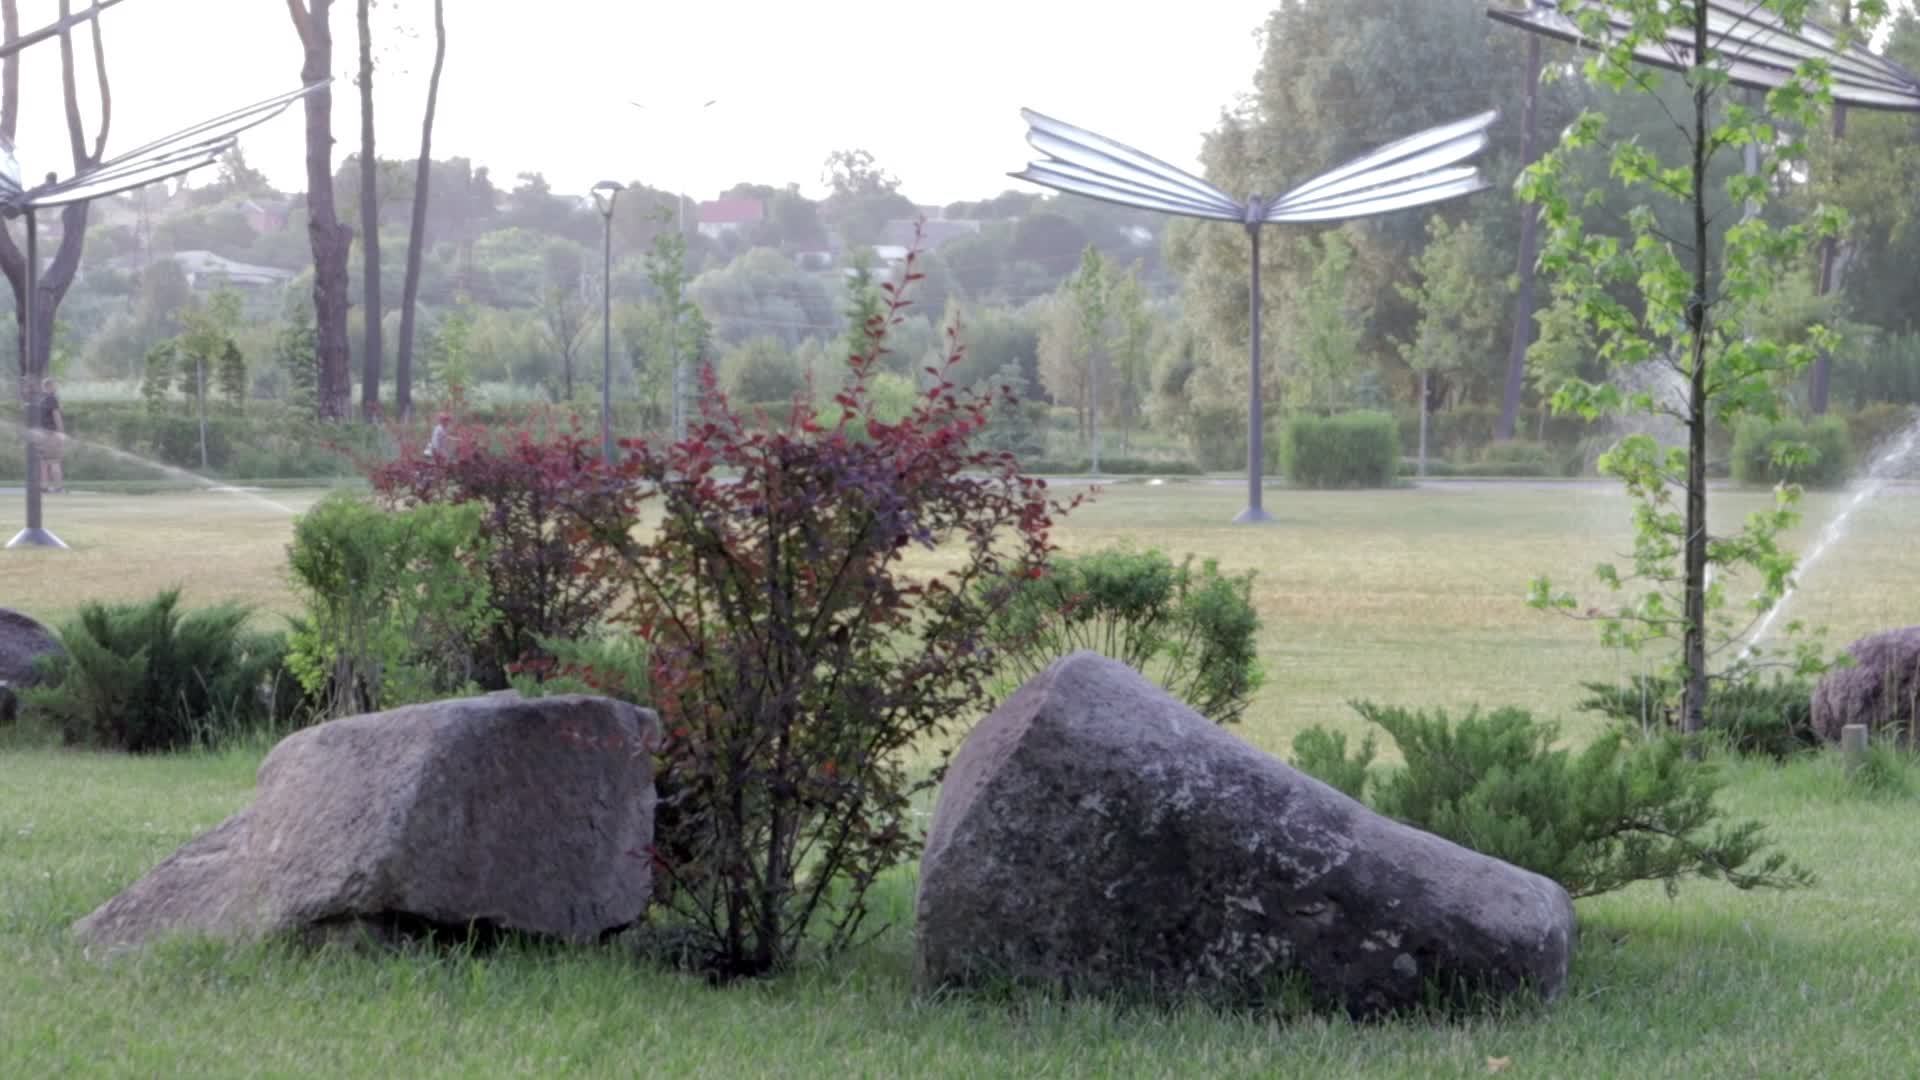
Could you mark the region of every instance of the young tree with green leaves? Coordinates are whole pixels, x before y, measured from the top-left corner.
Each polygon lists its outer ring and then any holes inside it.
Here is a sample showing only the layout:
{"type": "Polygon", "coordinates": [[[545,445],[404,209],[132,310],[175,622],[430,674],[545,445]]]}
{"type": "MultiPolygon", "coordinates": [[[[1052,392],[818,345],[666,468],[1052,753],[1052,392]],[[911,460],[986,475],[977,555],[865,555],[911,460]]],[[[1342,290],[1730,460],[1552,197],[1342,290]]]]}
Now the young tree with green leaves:
{"type": "Polygon", "coordinates": [[[1426,476],[1433,375],[1461,371],[1493,354],[1504,326],[1505,282],[1492,269],[1494,254],[1481,228],[1470,221],[1451,225],[1439,214],[1429,220],[1429,242],[1414,262],[1418,284],[1400,287],[1403,296],[1416,305],[1419,313],[1412,340],[1398,344],[1401,355],[1418,376],[1417,392],[1419,407],[1418,472],[1426,476]]]}
{"type": "Polygon", "coordinates": [[[1307,285],[1289,316],[1294,328],[1287,382],[1293,407],[1331,414],[1341,404],[1342,390],[1360,366],[1363,343],[1372,312],[1370,304],[1356,296],[1351,284],[1356,251],[1342,230],[1328,231],[1318,242],[1319,255],[1307,285]]]}
{"type": "Polygon", "coordinates": [[[1141,266],[1137,261],[1123,274],[1112,278],[1108,296],[1113,333],[1111,370],[1114,377],[1114,401],[1121,428],[1121,452],[1123,456],[1130,452],[1133,429],[1141,420],[1151,384],[1153,357],[1152,348],[1156,327],[1141,279],[1141,266]]]}
{"type": "Polygon", "coordinates": [[[686,399],[695,388],[689,372],[692,361],[697,361],[710,335],[710,327],[699,309],[688,297],[687,241],[682,231],[663,227],[672,220],[673,211],[662,206],[656,218],[662,224],[644,261],[648,280],[660,294],[654,351],[657,360],[643,369],[636,364],[635,374],[644,398],[664,380],[670,389],[672,428],[675,439],[684,437],[689,410],[686,399]]]}
{"type": "Polygon", "coordinates": [[[1100,412],[1109,379],[1105,370],[1112,344],[1113,330],[1109,315],[1112,279],[1104,259],[1092,244],[1084,249],[1079,270],[1065,285],[1079,326],[1078,347],[1083,353],[1083,362],[1090,472],[1097,474],[1100,470],[1100,412]]]}
{"type": "Polygon", "coordinates": [[[275,340],[275,360],[287,374],[289,389],[288,402],[301,412],[319,418],[319,397],[320,375],[316,341],[317,331],[311,295],[303,292],[289,291],[285,316],[275,340]]]}
{"type": "Polygon", "coordinates": [[[471,341],[474,321],[470,306],[462,302],[443,315],[429,343],[427,365],[429,377],[446,401],[463,396],[472,381],[472,352],[471,341]]]}
{"type": "MultiPolygon", "coordinates": [[[[1774,508],[1751,516],[1732,536],[1708,532],[1707,434],[1709,422],[1778,414],[1785,385],[1806,370],[1826,336],[1817,326],[1796,342],[1749,333],[1783,275],[1801,271],[1814,244],[1839,230],[1843,214],[1823,209],[1785,227],[1744,209],[1772,195],[1769,179],[1806,154],[1799,133],[1816,129],[1829,101],[1829,74],[1821,65],[1805,64],[1757,110],[1731,85],[1706,4],[1684,0],[1614,0],[1607,6],[1626,15],[1629,31],[1615,33],[1603,8],[1569,0],[1566,6],[1600,49],[1583,64],[1589,81],[1619,94],[1647,96],[1669,111],[1671,150],[1646,141],[1610,139],[1605,117],[1589,111],[1566,130],[1560,145],[1523,174],[1522,195],[1541,206],[1545,238],[1541,260],[1558,302],[1579,313],[1609,370],[1663,364],[1685,388],[1679,394],[1627,393],[1613,383],[1571,379],[1554,394],[1554,409],[1590,417],[1616,413],[1669,414],[1685,431],[1685,446],[1662,447],[1649,435],[1630,435],[1600,459],[1601,472],[1621,478],[1634,502],[1635,539],[1630,567],[1602,564],[1596,575],[1611,592],[1628,594],[1611,610],[1587,608],[1582,616],[1600,621],[1605,643],[1635,650],[1678,637],[1683,733],[1703,730],[1710,659],[1740,638],[1730,619],[1720,619],[1728,576],[1743,569],[1757,573],[1756,617],[1783,594],[1796,562],[1777,539],[1795,519],[1796,488],[1781,487],[1774,508]],[[1627,215],[1625,235],[1595,235],[1582,220],[1585,195],[1568,182],[1578,156],[1607,146],[1611,176],[1643,200],[1627,215]],[[1671,76],[1635,62],[1635,47],[1674,35],[1691,40],[1695,65],[1671,76]],[[1716,167],[1750,146],[1760,159],[1753,173],[1716,167]]],[[[1534,605],[1573,614],[1582,610],[1576,598],[1543,577],[1533,584],[1534,605]]],[[[1807,15],[1808,0],[1756,0],[1756,6],[1793,24],[1807,15]]],[[[1855,32],[1867,33],[1886,13],[1882,0],[1858,4],[1855,32]]],[[[1817,662],[1804,648],[1796,659],[1803,668],[1817,662]]]]}
{"type": "Polygon", "coordinates": [[[247,393],[248,372],[245,357],[238,345],[231,337],[224,342],[220,352],[216,377],[216,383],[221,395],[229,407],[237,411],[243,407],[247,393]]]}
{"type": "Polygon", "coordinates": [[[875,319],[883,317],[886,305],[873,270],[873,256],[870,249],[861,248],[851,253],[846,281],[846,305],[842,312],[847,322],[842,352],[849,356],[862,356],[870,345],[870,333],[875,319]]]}

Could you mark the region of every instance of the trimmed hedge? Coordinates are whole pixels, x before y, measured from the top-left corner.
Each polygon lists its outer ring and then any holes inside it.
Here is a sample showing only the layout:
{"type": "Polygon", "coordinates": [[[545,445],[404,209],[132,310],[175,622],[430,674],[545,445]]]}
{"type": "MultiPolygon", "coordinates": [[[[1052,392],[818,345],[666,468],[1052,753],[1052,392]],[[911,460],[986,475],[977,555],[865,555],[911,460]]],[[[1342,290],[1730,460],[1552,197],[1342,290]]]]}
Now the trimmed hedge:
{"type": "MultiPolygon", "coordinates": [[[[1189,461],[1160,461],[1137,458],[1108,458],[1102,457],[1100,475],[1129,476],[1182,476],[1203,475],[1203,469],[1189,461]]],[[[1056,459],[1036,459],[1021,462],[1022,471],[1034,475],[1076,475],[1088,473],[1090,467],[1090,460],[1065,461],[1056,459]]]]}
{"type": "Polygon", "coordinates": [[[1741,484],[1770,485],[1783,482],[1797,483],[1809,488],[1833,488],[1843,486],[1850,476],[1852,461],[1851,445],[1847,426],[1840,418],[1828,416],[1809,422],[1794,419],[1770,421],[1754,418],[1743,421],[1736,430],[1732,451],[1732,477],[1741,484]],[[1796,460],[1779,460],[1775,453],[1797,443],[1796,460]]]}
{"type": "Polygon", "coordinates": [[[1246,471],[1248,460],[1247,430],[1248,424],[1246,410],[1215,406],[1193,408],[1186,419],[1186,438],[1195,462],[1204,472],[1246,471]]]}
{"type": "Polygon", "coordinates": [[[1920,412],[1913,405],[1883,401],[1869,404],[1843,416],[1848,430],[1851,445],[1862,458],[1872,454],[1884,444],[1920,419],[1920,412]]]}
{"type": "Polygon", "coordinates": [[[1398,427],[1393,417],[1383,412],[1361,411],[1331,417],[1301,416],[1289,418],[1283,430],[1280,448],[1280,468],[1293,486],[1325,489],[1377,488],[1394,486],[1401,455],[1398,427]]]}

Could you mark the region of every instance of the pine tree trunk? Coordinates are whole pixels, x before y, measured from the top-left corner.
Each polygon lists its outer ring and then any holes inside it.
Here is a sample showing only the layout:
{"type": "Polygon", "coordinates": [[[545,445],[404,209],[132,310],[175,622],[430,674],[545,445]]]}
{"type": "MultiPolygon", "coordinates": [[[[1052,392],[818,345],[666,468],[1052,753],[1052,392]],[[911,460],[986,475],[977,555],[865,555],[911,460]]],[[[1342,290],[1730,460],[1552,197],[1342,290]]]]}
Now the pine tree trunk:
{"type": "MultiPolygon", "coordinates": [[[[323,88],[305,96],[308,231],[314,262],[315,350],[318,370],[317,409],[322,419],[339,421],[349,414],[351,397],[347,319],[349,305],[347,260],[352,232],[338,221],[332,181],[331,89],[323,88]]],[[[332,47],[329,19],[332,0],[287,0],[289,12],[301,39],[304,53],[302,79],[308,85],[331,77],[332,47]]]]}
{"type": "Polygon", "coordinates": [[[1429,421],[1430,413],[1429,370],[1421,369],[1419,381],[1419,395],[1420,403],[1418,441],[1418,476],[1423,479],[1427,476],[1429,421]]]}
{"type": "Polygon", "coordinates": [[[361,109],[360,190],[363,267],[363,308],[364,318],[362,392],[362,414],[365,421],[372,422],[378,419],[383,357],[379,231],[378,164],[375,152],[373,62],[370,22],[371,0],[357,0],[357,21],[359,36],[359,84],[361,109]]]}
{"type": "MultiPolygon", "coordinates": [[[[1502,409],[1496,433],[1498,440],[1511,440],[1515,436],[1528,350],[1533,339],[1537,248],[1538,207],[1524,203],[1521,207],[1521,226],[1517,259],[1518,284],[1509,354],[1503,393],[1502,409]]],[[[1526,86],[1522,110],[1521,159],[1523,167],[1532,164],[1537,156],[1537,120],[1541,65],[1541,40],[1538,34],[1528,34],[1526,86]]]]}
{"type": "Polygon", "coordinates": [[[421,144],[417,165],[403,293],[395,374],[396,382],[395,404],[397,416],[404,421],[412,416],[412,356],[415,333],[417,300],[422,263],[429,194],[432,134],[437,106],[437,97],[446,48],[444,20],[444,0],[434,0],[435,54],[423,118],[421,144]]]}

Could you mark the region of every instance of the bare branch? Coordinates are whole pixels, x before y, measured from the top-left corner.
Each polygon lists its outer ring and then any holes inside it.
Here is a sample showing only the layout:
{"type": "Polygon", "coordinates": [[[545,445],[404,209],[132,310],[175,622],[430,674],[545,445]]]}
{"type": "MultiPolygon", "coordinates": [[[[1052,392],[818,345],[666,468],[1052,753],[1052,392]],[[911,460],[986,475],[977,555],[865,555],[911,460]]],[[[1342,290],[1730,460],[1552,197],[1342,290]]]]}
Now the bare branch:
{"type": "Polygon", "coordinates": [[[97,14],[91,21],[91,33],[100,101],[100,122],[91,156],[92,162],[95,166],[102,160],[111,125],[112,113],[111,93],[105,56],[101,20],[97,14]]]}

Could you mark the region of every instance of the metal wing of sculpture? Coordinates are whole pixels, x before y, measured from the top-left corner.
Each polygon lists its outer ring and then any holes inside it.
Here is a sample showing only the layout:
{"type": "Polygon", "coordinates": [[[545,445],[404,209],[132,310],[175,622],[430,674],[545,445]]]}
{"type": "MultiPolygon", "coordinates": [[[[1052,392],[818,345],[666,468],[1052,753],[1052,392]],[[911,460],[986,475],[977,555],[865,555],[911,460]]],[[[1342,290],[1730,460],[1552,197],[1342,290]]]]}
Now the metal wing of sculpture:
{"type": "Polygon", "coordinates": [[[1401,139],[1303,183],[1265,207],[1263,220],[1276,223],[1338,220],[1389,212],[1470,194],[1488,187],[1473,165],[1459,164],[1485,147],[1497,112],[1489,111],[1401,139]]]}
{"type": "Polygon", "coordinates": [[[1020,112],[1029,125],[1028,142],[1047,157],[1010,176],[1079,195],[1126,206],[1212,220],[1244,222],[1246,215],[1245,205],[1210,184],[1170,164],[1105,137],[1024,108],[1020,112]]]}
{"type": "Polygon", "coordinates": [[[1028,142],[1047,156],[1011,176],[1060,190],[1126,206],[1199,218],[1247,224],[1321,221],[1354,218],[1430,203],[1470,193],[1486,186],[1473,166],[1457,164],[1485,147],[1494,112],[1438,127],[1385,146],[1303,184],[1276,200],[1237,200],[1211,184],[1161,160],[1110,139],[1024,108],[1021,115],[1029,122],[1028,142]]]}
{"type": "MultiPolygon", "coordinates": [[[[1843,46],[1833,32],[1809,20],[1792,29],[1779,16],[1753,0],[1705,0],[1709,10],[1710,47],[1722,57],[1733,84],[1766,91],[1789,82],[1799,64],[1815,58],[1829,63],[1833,97],[1838,104],[1873,110],[1920,111],[1920,78],[1900,65],[1853,43],[1843,46]]],[[[1562,12],[1553,0],[1531,0],[1525,9],[1491,6],[1486,13],[1492,18],[1524,29],[1591,48],[1602,44],[1585,36],[1575,18],[1562,12]]],[[[1683,71],[1693,64],[1693,44],[1690,33],[1677,31],[1662,42],[1650,42],[1635,50],[1635,57],[1646,64],[1683,71]]],[[[1608,4],[1588,3],[1604,13],[1611,35],[1624,35],[1631,27],[1631,17],[1608,4]]]]}
{"type": "Polygon", "coordinates": [[[279,116],[292,104],[331,82],[324,80],[217,117],[113,157],[87,173],[20,192],[0,192],[0,214],[19,214],[29,205],[36,209],[56,207],[109,195],[173,177],[213,163],[236,144],[241,132],[279,116]]]}

